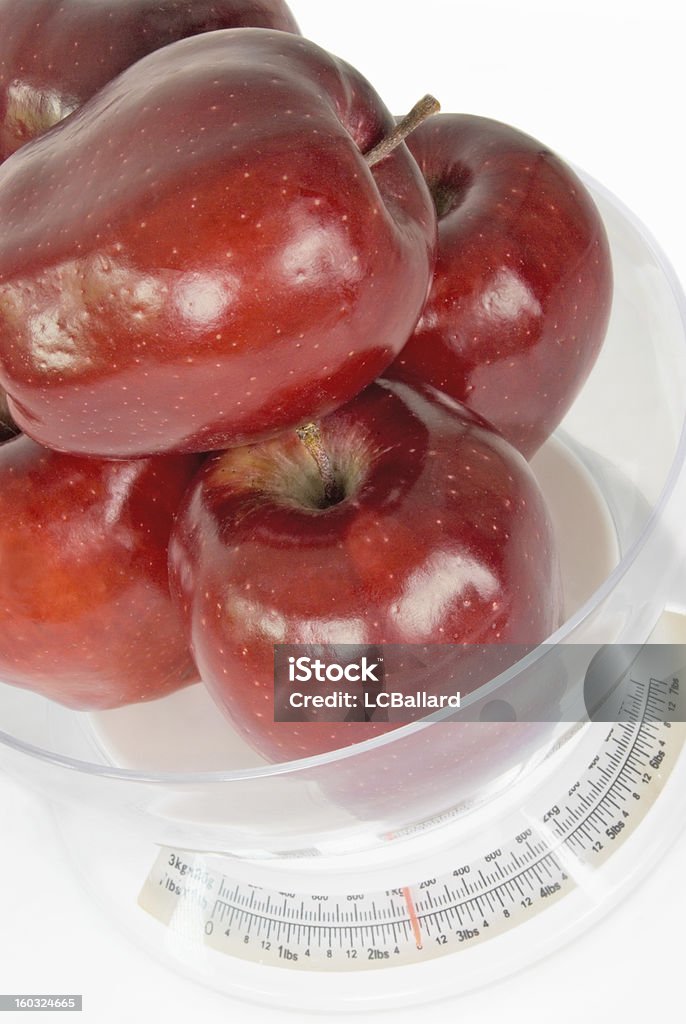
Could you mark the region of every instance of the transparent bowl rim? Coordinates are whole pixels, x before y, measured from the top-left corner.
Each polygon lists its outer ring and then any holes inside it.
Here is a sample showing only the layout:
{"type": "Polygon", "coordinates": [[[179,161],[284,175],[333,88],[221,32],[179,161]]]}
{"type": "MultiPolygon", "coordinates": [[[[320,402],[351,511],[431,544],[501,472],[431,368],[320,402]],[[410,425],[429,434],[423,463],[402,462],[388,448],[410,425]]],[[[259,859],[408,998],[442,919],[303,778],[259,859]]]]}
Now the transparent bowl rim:
{"type": "MultiPolygon", "coordinates": [[[[361,755],[389,744],[395,743],[440,721],[440,715],[433,715],[426,719],[411,723],[377,737],[310,757],[245,769],[186,772],[146,772],[74,759],[20,740],[0,730],[0,743],[18,753],[63,768],[91,776],[118,780],[132,784],[181,785],[238,783],[305,772],[361,755]]],[[[524,668],[538,661],[551,646],[564,641],[610,594],[628,572],[655,529],[666,505],[673,493],[686,465],[686,422],[685,418],[674,458],[657,501],[639,535],[619,563],[581,607],[542,644],[479,690],[477,694],[481,697],[486,688],[494,690],[524,668]]],[[[686,296],[674,269],[662,248],[642,221],[612,192],[585,172],[574,168],[593,194],[601,198],[615,209],[637,232],[666,279],[680,316],[683,340],[686,344],[686,296]]]]}

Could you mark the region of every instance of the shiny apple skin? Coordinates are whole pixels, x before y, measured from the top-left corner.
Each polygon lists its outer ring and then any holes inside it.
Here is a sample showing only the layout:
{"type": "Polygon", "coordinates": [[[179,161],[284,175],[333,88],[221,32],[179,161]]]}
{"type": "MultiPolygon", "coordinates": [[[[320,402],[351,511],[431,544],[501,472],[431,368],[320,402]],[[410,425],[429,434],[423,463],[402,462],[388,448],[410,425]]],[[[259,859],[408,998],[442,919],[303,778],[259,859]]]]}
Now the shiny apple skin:
{"type": "Polygon", "coordinates": [[[419,128],[408,142],[435,197],[439,219],[439,246],[431,294],[413,336],[386,376],[411,382],[428,382],[480,413],[529,459],[562,420],[593,367],[605,337],[612,303],[613,281],[609,245],[601,217],[584,184],[562,160],[537,141],[514,128],[489,119],[462,114],[442,114],[419,128]]]}
{"type": "Polygon", "coordinates": [[[4,27],[0,41],[0,161],[69,115],[114,77],[150,52],[186,37],[218,29],[251,26],[298,32],[298,27],[287,5],[281,0],[58,0],[0,0],[0,21],[4,27]]]}
{"type": "Polygon", "coordinates": [[[356,71],[301,37],[260,29],[236,29],[185,39],[142,59],[51,132],[18,151],[0,169],[0,376],[16,423],[37,441],[58,450],[108,457],[131,457],[171,451],[208,451],[270,436],[343,405],[384,370],[407,341],[429,293],[437,221],[428,188],[404,144],[370,171],[362,155],[394,127],[394,120],[371,87],[356,71]]]}
{"type": "Polygon", "coordinates": [[[329,508],[315,507],[322,487],[312,458],[295,434],[210,457],[185,498],[170,541],[170,576],[201,677],[226,716],[255,748],[272,762],[297,758],[352,744],[394,727],[377,723],[274,723],[274,643],[431,644],[541,643],[560,622],[560,582],[552,527],[538,486],[524,459],[479,418],[432,389],[417,390],[399,383],[379,382],[320,423],[323,442],[347,487],[346,498],[329,508]]]}
{"type": "Polygon", "coordinates": [[[0,448],[0,681],[35,691],[55,701],[80,710],[112,708],[161,697],[198,679],[177,612],[170,599],[167,568],[168,540],[175,511],[201,460],[194,456],[170,456],[157,459],[111,462],[78,458],[48,451],[25,437],[17,437],[0,448]]]}

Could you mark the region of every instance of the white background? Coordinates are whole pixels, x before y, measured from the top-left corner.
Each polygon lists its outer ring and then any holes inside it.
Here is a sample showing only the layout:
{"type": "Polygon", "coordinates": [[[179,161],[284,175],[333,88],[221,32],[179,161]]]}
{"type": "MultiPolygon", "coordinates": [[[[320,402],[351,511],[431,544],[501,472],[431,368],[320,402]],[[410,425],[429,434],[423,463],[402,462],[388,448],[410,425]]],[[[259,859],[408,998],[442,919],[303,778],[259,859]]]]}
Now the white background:
{"type": "MultiPolygon", "coordinates": [[[[645,221],[686,282],[683,97],[686,92],[683,70],[686,12],[666,0],[575,0],[574,4],[552,0],[423,0],[415,4],[390,0],[294,0],[291,5],[305,34],[358,66],[371,79],[394,112],[403,113],[427,90],[441,98],[444,109],[468,111],[507,121],[533,134],[608,186],[645,221]]],[[[258,1022],[295,1020],[291,1015],[232,1002],[165,972],[119,938],[80,892],[64,861],[37,799],[0,776],[0,992],[83,992],[87,1009],[79,1019],[98,1024],[163,1018],[167,1023],[195,1019],[207,1024],[234,1019],[258,1022]]],[[[665,1012],[669,999],[680,999],[686,886],[676,884],[686,851],[683,840],[628,902],[578,942],[517,977],[422,1014],[431,1020],[536,1021],[546,1016],[558,1021],[642,1020],[665,1012]]],[[[394,1023],[417,1018],[417,1010],[393,1014],[394,1023]]],[[[7,1021],[28,1019],[7,1013],[7,1021]]]]}

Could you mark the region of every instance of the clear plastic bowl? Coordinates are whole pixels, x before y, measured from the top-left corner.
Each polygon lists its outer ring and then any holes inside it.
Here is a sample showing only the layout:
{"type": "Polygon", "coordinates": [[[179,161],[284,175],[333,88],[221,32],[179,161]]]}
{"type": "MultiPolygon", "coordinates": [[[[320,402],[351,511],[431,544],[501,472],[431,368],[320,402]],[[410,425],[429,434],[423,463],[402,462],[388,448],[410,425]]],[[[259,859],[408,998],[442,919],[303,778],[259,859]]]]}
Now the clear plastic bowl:
{"type": "MultiPolygon", "coordinates": [[[[249,858],[369,849],[468,810],[531,769],[572,733],[567,723],[416,723],[362,744],[302,761],[267,765],[244,746],[198,686],[152,704],[93,715],[71,712],[32,694],[0,683],[0,766],[59,805],[65,802],[84,815],[99,813],[156,844],[222,852],[249,858]]],[[[678,604],[684,592],[682,527],[686,505],[686,318],[684,297],[671,269],[648,233],[614,197],[588,181],[606,223],[613,254],[616,288],[609,334],[597,366],[555,438],[548,443],[532,463],[552,508],[562,555],[567,619],[549,643],[644,643],[664,609],[678,604]]],[[[510,695],[528,686],[544,647],[497,681],[510,695]]]]}

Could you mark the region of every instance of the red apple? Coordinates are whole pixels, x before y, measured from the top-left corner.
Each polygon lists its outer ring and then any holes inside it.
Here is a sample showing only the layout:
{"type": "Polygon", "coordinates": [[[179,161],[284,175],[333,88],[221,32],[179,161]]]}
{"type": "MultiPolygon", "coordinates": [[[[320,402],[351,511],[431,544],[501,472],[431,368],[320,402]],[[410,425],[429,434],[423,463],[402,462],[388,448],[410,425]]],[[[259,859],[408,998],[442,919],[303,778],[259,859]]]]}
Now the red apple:
{"type": "Polygon", "coordinates": [[[25,436],[4,443],[0,453],[0,681],[30,689],[75,709],[110,708],[163,696],[197,679],[177,611],[170,602],[167,568],[168,539],[176,509],[200,461],[194,456],[113,462],[77,458],[45,450],[25,436]]]}
{"type": "Polygon", "coordinates": [[[296,758],[351,744],[394,726],[353,721],[287,723],[274,721],[274,644],[424,645],[429,644],[534,644],[545,640],[561,621],[557,558],[546,506],[525,460],[483,421],[433,389],[416,390],[400,383],[379,382],[320,423],[321,450],[329,461],[327,488],[309,451],[294,431],[268,442],[232,450],[208,459],[184,500],[169,544],[172,593],[177,596],[201,677],[226,715],[255,748],[274,761],[296,758]]]}
{"type": "Polygon", "coordinates": [[[512,127],[480,117],[446,114],[430,120],[407,141],[432,191],[439,221],[439,247],[431,294],[415,332],[386,376],[411,382],[429,382],[481,414],[529,458],[563,419],[593,366],[605,336],[612,300],[612,271],[608,244],[601,218],[584,184],[563,161],[540,143],[512,127]]]}
{"type": "Polygon", "coordinates": [[[0,19],[4,24],[0,42],[0,161],[74,111],[116,75],[148,53],[185,37],[223,28],[255,26],[297,32],[298,27],[284,0],[94,0],[0,0],[0,19]]]}
{"type": "Polygon", "coordinates": [[[148,53],[185,37],[223,28],[255,26],[297,32],[297,26],[284,0],[58,0],[0,0],[0,20],[4,26],[0,42],[0,161],[74,111],[114,77],[148,53]]]}
{"type": "Polygon", "coordinates": [[[185,39],[143,58],[52,131],[17,152],[0,167],[0,381],[10,396],[10,409],[22,430],[53,449],[109,457],[130,457],[169,451],[207,451],[272,435],[343,404],[383,371],[408,340],[428,293],[435,240],[435,216],[429,191],[404,144],[370,168],[364,155],[395,129],[395,122],[369,84],[355,70],[299,36],[262,29],[236,29],[185,39]]]}

